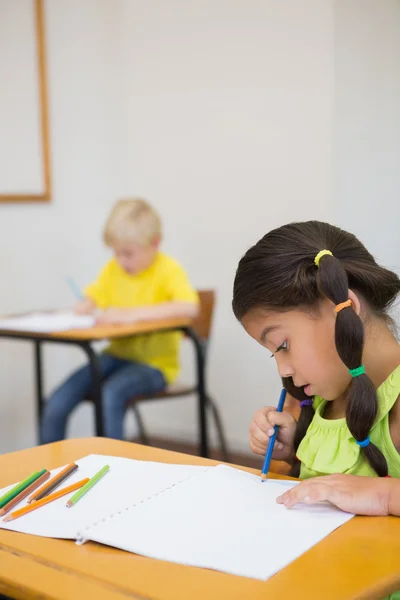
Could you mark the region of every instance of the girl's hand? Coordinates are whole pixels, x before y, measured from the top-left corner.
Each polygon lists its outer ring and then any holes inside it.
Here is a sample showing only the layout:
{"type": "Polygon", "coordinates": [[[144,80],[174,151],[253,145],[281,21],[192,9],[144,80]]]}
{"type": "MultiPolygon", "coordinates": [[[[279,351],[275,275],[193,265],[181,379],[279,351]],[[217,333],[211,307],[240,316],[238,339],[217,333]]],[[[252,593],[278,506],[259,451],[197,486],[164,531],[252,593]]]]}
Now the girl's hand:
{"type": "Polygon", "coordinates": [[[265,455],[269,440],[274,433],[274,426],[278,425],[278,431],[272,458],[275,460],[283,460],[289,462],[293,459],[294,449],[293,445],[296,426],[296,421],[290,413],[286,412],[277,412],[275,407],[265,407],[256,412],[250,425],[250,448],[256,454],[265,455]]]}
{"type": "Polygon", "coordinates": [[[305,480],[276,499],[279,504],[284,504],[288,509],[301,502],[310,504],[323,501],[328,501],[344,511],[364,515],[373,515],[380,516],[389,514],[389,504],[391,485],[394,480],[387,478],[381,478],[337,474],[328,476],[317,477],[305,480]]]}

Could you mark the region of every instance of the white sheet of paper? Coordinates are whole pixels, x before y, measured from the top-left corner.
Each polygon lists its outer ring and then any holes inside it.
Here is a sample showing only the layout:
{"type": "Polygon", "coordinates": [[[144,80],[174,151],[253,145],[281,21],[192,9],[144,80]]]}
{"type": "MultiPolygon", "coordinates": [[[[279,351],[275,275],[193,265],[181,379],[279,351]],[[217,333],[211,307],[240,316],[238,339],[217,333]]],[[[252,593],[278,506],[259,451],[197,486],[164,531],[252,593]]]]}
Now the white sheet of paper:
{"type": "Polygon", "coordinates": [[[77,315],[70,311],[61,311],[63,312],[45,313],[34,313],[18,317],[0,320],[0,329],[48,333],[73,329],[89,328],[95,325],[95,320],[92,316],[77,315]]]}
{"type": "MultiPolygon", "coordinates": [[[[179,482],[204,471],[207,467],[165,464],[99,455],[90,455],[75,462],[79,465],[79,469],[64,482],[57,490],[67,486],[86,477],[91,477],[105,465],[110,465],[110,470],[77,504],[70,508],[66,508],[66,502],[73,494],[67,495],[25,515],[9,522],[0,521],[1,528],[47,537],[66,538],[75,539],[78,532],[84,532],[86,528],[113,513],[126,507],[140,502],[179,482]]],[[[26,499],[12,510],[17,510],[27,505],[26,499]]],[[[64,466],[52,471],[52,475],[56,475],[64,466]]],[[[1,496],[13,485],[0,491],[1,496]]]]}
{"type": "Polygon", "coordinates": [[[86,531],[87,537],[92,540],[150,557],[173,562],[218,570],[233,574],[264,580],[268,578],[291,562],[353,516],[326,504],[311,506],[304,505],[288,510],[284,506],[276,504],[276,499],[288,486],[269,480],[261,482],[259,477],[225,466],[220,465],[167,490],[130,510],[122,512],[113,518],[106,519],[96,527],[86,531]]]}

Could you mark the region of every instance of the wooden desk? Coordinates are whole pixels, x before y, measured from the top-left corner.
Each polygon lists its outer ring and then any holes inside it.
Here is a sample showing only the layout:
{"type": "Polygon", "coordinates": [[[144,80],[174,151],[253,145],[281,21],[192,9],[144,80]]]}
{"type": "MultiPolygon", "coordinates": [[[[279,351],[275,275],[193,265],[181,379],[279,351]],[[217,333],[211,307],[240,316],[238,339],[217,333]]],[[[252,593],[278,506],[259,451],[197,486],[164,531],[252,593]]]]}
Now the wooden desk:
{"type": "MultiPolygon", "coordinates": [[[[375,600],[400,589],[400,519],[392,517],[356,517],[269,580],[264,582],[146,558],[90,542],[78,547],[71,541],[41,538],[0,529],[0,592],[14,598],[28,600],[48,599],[67,600],[85,598],[120,600],[132,599],[137,600],[239,600],[293,599],[300,600],[375,600]]],[[[0,456],[0,487],[23,477],[29,471],[39,467],[51,468],[65,464],[91,453],[115,455],[145,460],[185,464],[217,464],[213,461],[114,440],[93,439],[70,440],[0,456]]]]}
{"type": "Polygon", "coordinates": [[[103,325],[90,328],[48,333],[35,332],[0,329],[0,338],[18,339],[33,342],[35,353],[36,407],[38,430],[43,407],[42,343],[72,344],[81,348],[87,355],[92,374],[93,388],[92,398],[95,408],[96,435],[100,436],[104,435],[101,398],[102,390],[102,382],[98,366],[97,357],[92,347],[93,342],[102,340],[129,337],[142,334],[173,330],[182,331],[192,342],[195,348],[198,395],[198,407],[200,439],[200,454],[204,457],[208,457],[208,442],[206,412],[206,388],[204,362],[204,343],[191,326],[191,319],[169,319],[121,325],[103,325]]]}

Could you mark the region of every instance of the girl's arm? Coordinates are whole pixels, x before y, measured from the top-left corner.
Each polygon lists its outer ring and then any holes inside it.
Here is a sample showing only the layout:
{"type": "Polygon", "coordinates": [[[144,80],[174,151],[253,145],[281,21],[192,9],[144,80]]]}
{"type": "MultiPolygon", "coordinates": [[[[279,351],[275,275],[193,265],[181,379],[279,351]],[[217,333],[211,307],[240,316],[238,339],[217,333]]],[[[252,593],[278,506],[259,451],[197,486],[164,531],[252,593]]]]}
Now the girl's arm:
{"type": "Polygon", "coordinates": [[[400,479],[391,479],[390,481],[389,502],[388,501],[389,509],[389,514],[397,516],[400,516],[400,479]]]}
{"type": "Polygon", "coordinates": [[[328,476],[311,478],[302,482],[281,496],[277,498],[277,502],[290,508],[301,502],[310,504],[323,501],[328,501],[344,511],[364,515],[390,515],[400,516],[400,479],[367,477],[337,474],[328,476]]]}

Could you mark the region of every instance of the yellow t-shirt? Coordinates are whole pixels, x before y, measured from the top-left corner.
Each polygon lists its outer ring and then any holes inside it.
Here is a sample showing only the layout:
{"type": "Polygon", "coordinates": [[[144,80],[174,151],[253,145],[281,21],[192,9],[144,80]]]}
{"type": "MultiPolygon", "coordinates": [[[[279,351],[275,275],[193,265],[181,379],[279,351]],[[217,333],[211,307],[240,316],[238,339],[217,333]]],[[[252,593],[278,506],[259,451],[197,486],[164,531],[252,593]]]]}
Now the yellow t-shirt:
{"type": "MultiPolygon", "coordinates": [[[[176,301],[198,303],[198,295],[191,285],[182,267],[172,258],[167,256],[159,252],[152,265],[146,270],[134,275],[128,274],[118,263],[114,257],[108,262],[100,273],[98,279],[85,290],[85,295],[91,298],[100,309],[112,308],[131,308],[147,306],[176,301]]],[[[162,371],[169,384],[179,375],[179,347],[182,334],[178,332],[160,332],[151,334],[139,335],[127,338],[113,340],[107,348],[107,352],[117,357],[147,364],[162,371]]]]}

